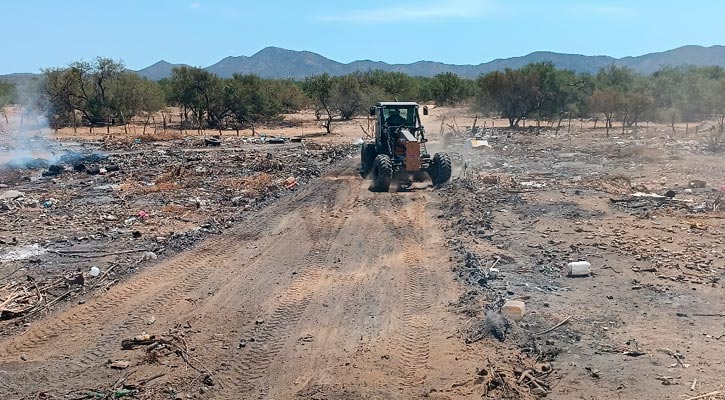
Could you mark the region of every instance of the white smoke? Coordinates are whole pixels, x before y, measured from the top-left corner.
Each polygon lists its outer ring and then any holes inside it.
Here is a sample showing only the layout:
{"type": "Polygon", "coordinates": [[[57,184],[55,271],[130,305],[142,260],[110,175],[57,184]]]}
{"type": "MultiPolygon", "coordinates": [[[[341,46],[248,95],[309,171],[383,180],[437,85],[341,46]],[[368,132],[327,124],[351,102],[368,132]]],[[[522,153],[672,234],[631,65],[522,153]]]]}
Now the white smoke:
{"type": "Polygon", "coordinates": [[[60,156],[57,144],[53,138],[53,132],[49,127],[48,121],[39,108],[42,99],[40,93],[36,88],[36,82],[32,81],[18,84],[16,88],[18,95],[18,104],[5,107],[0,118],[0,167],[18,168],[41,167],[45,164],[51,164],[57,161],[60,156]]]}

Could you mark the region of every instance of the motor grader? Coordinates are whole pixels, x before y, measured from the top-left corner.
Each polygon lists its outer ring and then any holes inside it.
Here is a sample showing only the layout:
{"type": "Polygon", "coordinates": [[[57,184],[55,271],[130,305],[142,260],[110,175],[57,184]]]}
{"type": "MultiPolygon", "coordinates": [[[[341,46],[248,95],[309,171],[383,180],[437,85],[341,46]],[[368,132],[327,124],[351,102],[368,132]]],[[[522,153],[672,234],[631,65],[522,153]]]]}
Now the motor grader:
{"type": "MultiPolygon", "coordinates": [[[[448,153],[438,152],[431,157],[426,148],[425,131],[420,119],[418,104],[413,102],[381,102],[370,108],[370,116],[375,118],[375,142],[363,143],[361,151],[361,175],[366,178],[372,179],[372,190],[377,191],[388,191],[391,183],[396,181],[401,188],[409,185],[414,181],[424,181],[429,177],[435,186],[446,182],[450,179],[452,167],[448,153]]],[[[423,106],[423,115],[428,115],[428,108],[423,106]]]]}

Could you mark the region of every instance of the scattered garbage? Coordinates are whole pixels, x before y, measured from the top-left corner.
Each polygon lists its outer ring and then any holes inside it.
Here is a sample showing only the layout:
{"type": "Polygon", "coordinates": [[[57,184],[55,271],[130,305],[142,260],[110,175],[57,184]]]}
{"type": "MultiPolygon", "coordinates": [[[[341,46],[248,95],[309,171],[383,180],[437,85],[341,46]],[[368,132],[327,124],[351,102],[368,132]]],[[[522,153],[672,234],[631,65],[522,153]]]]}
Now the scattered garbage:
{"type": "Polygon", "coordinates": [[[293,189],[294,187],[298,186],[298,179],[294,177],[288,177],[283,183],[285,188],[289,190],[293,189]]]}
{"type": "Polygon", "coordinates": [[[0,255],[0,263],[2,263],[27,259],[45,254],[48,250],[42,247],[37,243],[29,245],[15,247],[7,250],[4,254],[0,255]]]}
{"type": "Polygon", "coordinates": [[[525,314],[526,308],[524,302],[519,300],[507,300],[504,304],[501,309],[502,314],[514,321],[521,321],[525,314]]]}
{"type": "Polygon", "coordinates": [[[206,137],[208,138],[204,138],[204,145],[207,146],[216,147],[221,145],[221,139],[217,137],[206,137]]]}
{"type": "Polygon", "coordinates": [[[99,268],[95,266],[94,266],[90,268],[89,275],[92,277],[97,277],[99,276],[101,272],[99,268]]]}
{"type": "Polygon", "coordinates": [[[23,198],[25,195],[23,192],[15,190],[9,190],[0,194],[0,200],[14,200],[19,198],[23,198]]]}
{"type": "Polygon", "coordinates": [[[270,137],[266,139],[266,143],[273,144],[283,144],[286,142],[286,138],[282,137],[270,137]]]}
{"type": "Polygon", "coordinates": [[[58,200],[53,198],[49,198],[42,203],[43,208],[50,208],[57,204],[58,204],[58,200]]]}
{"type": "Polygon", "coordinates": [[[582,277],[589,276],[591,272],[591,264],[586,261],[579,261],[575,262],[567,263],[567,276],[572,277],[582,277]]]}
{"type": "Polygon", "coordinates": [[[487,140],[479,139],[473,139],[470,141],[472,149],[492,148],[492,147],[488,142],[487,140]]]}

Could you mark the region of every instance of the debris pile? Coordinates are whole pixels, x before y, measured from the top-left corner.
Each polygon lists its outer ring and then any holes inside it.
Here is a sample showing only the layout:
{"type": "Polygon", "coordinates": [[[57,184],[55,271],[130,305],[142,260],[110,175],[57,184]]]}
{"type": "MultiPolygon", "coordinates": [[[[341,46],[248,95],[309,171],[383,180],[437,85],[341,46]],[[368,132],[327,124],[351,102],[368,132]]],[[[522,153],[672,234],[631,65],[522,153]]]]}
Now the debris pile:
{"type": "MultiPolygon", "coordinates": [[[[353,145],[318,145],[312,142],[289,144],[282,146],[246,145],[239,141],[225,141],[221,146],[210,148],[171,142],[132,144],[133,150],[98,149],[86,144],[86,151],[67,151],[52,164],[40,163],[0,171],[0,244],[0,301],[3,320],[29,318],[49,310],[59,301],[82,296],[97,289],[106,289],[122,277],[157,259],[187,248],[206,235],[220,232],[242,218],[245,212],[264,207],[276,199],[303,186],[337,161],[348,158],[355,149],[353,145]],[[92,267],[101,271],[98,277],[88,275],[92,267]],[[32,245],[39,253],[22,252],[32,245]]],[[[0,326],[0,330],[17,328],[12,325],[0,326]]]]}

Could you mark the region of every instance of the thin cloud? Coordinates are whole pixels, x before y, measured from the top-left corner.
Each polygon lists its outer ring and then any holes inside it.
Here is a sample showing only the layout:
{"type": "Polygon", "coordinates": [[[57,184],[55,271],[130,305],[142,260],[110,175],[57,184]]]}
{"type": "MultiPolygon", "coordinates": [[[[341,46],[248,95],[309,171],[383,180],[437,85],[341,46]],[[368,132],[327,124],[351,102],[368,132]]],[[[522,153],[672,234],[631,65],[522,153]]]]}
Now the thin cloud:
{"type": "Polygon", "coordinates": [[[361,10],[354,10],[340,14],[320,16],[315,19],[320,21],[331,22],[387,23],[398,22],[443,19],[477,18],[490,14],[493,8],[493,3],[489,1],[461,0],[445,0],[434,2],[429,2],[421,4],[409,4],[400,6],[361,10]]]}
{"type": "Polygon", "coordinates": [[[199,2],[196,2],[192,3],[189,7],[192,9],[199,9],[201,7],[201,3],[199,2]]]}
{"type": "Polygon", "coordinates": [[[584,16],[588,15],[603,16],[632,16],[636,15],[636,11],[634,8],[621,6],[591,5],[581,5],[569,7],[566,11],[568,14],[584,16]]]}

